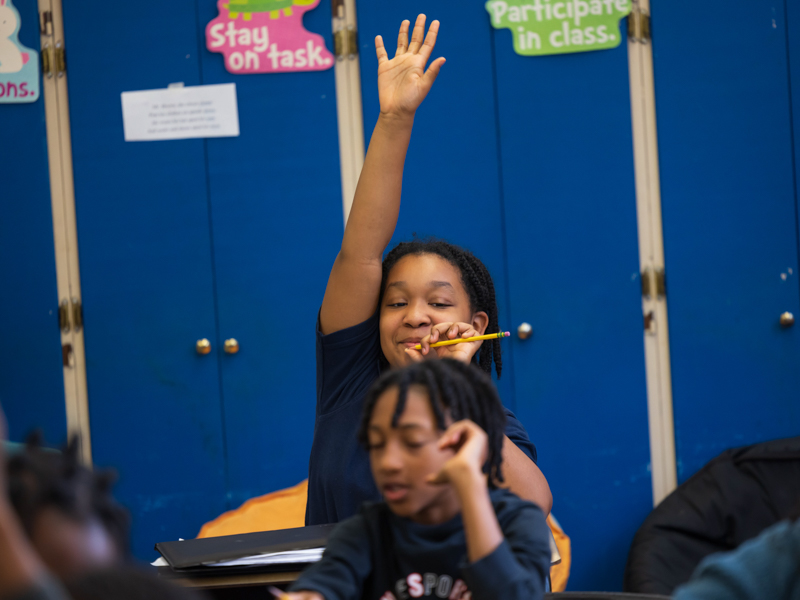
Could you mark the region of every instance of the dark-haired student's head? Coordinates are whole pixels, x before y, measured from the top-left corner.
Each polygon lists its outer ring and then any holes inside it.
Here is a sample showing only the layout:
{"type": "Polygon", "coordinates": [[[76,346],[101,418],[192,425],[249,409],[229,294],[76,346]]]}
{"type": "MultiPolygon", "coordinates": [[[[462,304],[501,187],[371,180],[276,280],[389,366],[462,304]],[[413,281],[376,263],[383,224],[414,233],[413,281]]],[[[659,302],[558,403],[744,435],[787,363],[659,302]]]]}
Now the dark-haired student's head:
{"type": "Polygon", "coordinates": [[[49,569],[60,578],[66,579],[94,569],[110,566],[127,557],[128,513],[111,497],[110,488],[115,478],[112,473],[93,471],[82,465],[79,458],[79,441],[76,435],[61,453],[42,448],[39,436],[35,435],[30,438],[23,451],[10,457],[7,464],[8,493],[12,504],[33,546],[49,569]]]}
{"type": "Polygon", "coordinates": [[[359,432],[359,439],[369,452],[372,473],[377,486],[392,511],[396,514],[421,523],[432,524],[446,521],[460,511],[460,505],[453,486],[428,484],[428,478],[437,473],[456,452],[452,449],[439,447],[439,441],[446,428],[455,422],[470,419],[487,433],[488,449],[484,470],[492,487],[495,480],[502,481],[501,468],[505,421],[505,413],[492,380],[475,366],[448,359],[421,362],[387,372],[378,379],[367,394],[359,432]]]}
{"type": "MultiPolygon", "coordinates": [[[[411,360],[405,351],[430,333],[433,325],[448,322],[470,323],[479,333],[499,331],[498,316],[493,282],[487,268],[469,251],[441,240],[427,239],[400,243],[388,253],[383,263],[380,311],[380,338],[383,355],[391,366],[407,365],[411,360]]],[[[499,377],[502,368],[500,340],[485,341],[474,359],[485,372],[490,373],[493,361],[499,377]]]]}
{"type": "Polygon", "coordinates": [[[160,578],[155,574],[130,565],[120,565],[89,572],[64,582],[71,600],[203,600],[207,598],[202,592],[180,587],[160,578]]]}

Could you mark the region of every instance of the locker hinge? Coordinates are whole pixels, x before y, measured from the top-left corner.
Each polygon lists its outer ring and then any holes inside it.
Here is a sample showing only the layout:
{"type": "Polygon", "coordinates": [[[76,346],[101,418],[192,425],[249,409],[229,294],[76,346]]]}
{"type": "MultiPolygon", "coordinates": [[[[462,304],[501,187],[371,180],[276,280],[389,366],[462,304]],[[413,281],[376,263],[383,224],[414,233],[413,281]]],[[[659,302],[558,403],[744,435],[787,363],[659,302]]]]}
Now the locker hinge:
{"type": "Polygon", "coordinates": [[[66,73],[66,61],[65,50],[63,45],[60,41],[55,44],[54,53],[54,66],[57,77],[63,77],[66,73]]]}
{"type": "Polygon", "coordinates": [[[634,42],[647,43],[651,40],[650,16],[648,12],[640,8],[638,3],[634,3],[628,18],[627,27],[629,39],[634,42]]]}
{"type": "Polygon", "coordinates": [[[45,77],[49,79],[53,77],[52,62],[53,64],[52,55],[52,49],[51,44],[47,43],[42,46],[40,55],[42,72],[45,77]]]}
{"type": "Polygon", "coordinates": [[[63,299],[59,305],[58,313],[58,317],[59,327],[62,332],[67,333],[71,330],[69,302],[67,299],[63,299]]]}
{"type": "Polygon", "coordinates": [[[358,55],[358,46],[357,31],[353,25],[346,25],[346,11],[345,0],[332,0],[333,32],[334,50],[334,54],[337,60],[343,60],[344,58],[353,59],[358,55]]]}
{"type": "Polygon", "coordinates": [[[82,306],[80,299],[73,297],[72,300],[72,321],[74,330],[76,333],[80,331],[82,327],[83,323],[83,319],[82,306]]]}
{"type": "Polygon", "coordinates": [[[76,333],[81,330],[83,323],[82,305],[80,299],[73,297],[71,302],[67,299],[63,299],[59,305],[58,316],[59,327],[63,333],[68,333],[73,329],[76,333]]]}
{"type": "Polygon", "coordinates": [[[342,28],[334,32],[334,53],[337,59],[340,60],[347,58],[352,60],[358,53],[357,31],[352,25],[342,28]]]}
{"type": "Polygon", "coordinates": [[[54,46],[49,43],[43,44],[40,55],[42,71],[43,75],[48,79],[52,78],[54,74],[62,78],[66,72],[66,64],[65,51],[61,42],[57,42],[54,46]]]}
{"type": "Polygon", "coordinates": [[[663,299],[666,295],[666,289],[664,268],[656,268],[646,267],[641,274],[641,282],[642,296],[648,300],[654,297],[657,299],[663,299]]]}

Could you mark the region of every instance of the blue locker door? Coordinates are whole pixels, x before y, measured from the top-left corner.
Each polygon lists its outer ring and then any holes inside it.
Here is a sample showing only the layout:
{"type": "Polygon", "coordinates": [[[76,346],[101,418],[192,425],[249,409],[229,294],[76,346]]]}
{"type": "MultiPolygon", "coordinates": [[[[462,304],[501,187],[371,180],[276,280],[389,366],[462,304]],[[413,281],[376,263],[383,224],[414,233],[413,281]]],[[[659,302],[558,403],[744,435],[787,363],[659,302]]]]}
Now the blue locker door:
{"type": "MultiPolygon", "coordinates": [[[[220,352],[227,444],[230,504],[233,508],[248,498],[293,485],[307,477],[316,401],[315,370],[315,323],[330,269],[340,245],[343,227],[334,69],[304,73],[233,75],[225,71],[222,55],[202,50],[202,80],[204,84],[236,83],[241,133],[240,137],[208,140],[209,179],[219,315],[220,340],[235,338],[241,346],[236,355],[220,352]]],[[[330,4],[324,1],[305,16],[304,27],[325,37],[326,48],[332,49],[330,4]]],[[[217,16],[216,2],[200,2],[200,28],[217,16]]]]}
{"type": "MultiPolygon", "coordinates": [[[[35,103],[0,104],[0,232],[0,280],[3,292],[0,296],[0,314],[4,315],[4,343],[0,345],[0,404],[5,412],[11,441],[22,441],[33,428],[41,428],[49,444],[60,444],[66,440],[66,416],[59,327],[54,244],[43,93],[35,103]]],[[[25,46],[39,51],[38,10],[36,0],[18,0],[13,3],[20,15],[19,42],[25,46]]]]}
{"type": "MultiPolygon", "coordinates": [[[[417,113],[404,173],[402,206],[398,225],[390,247],[415,236],[436,236],[469,249],[486,264],[492,275],[497,295],[500,328],[506,330],[512,326],[508,308],[503,232],[503,217],[500,190],[492,58],[492,40],[487,14],[481,2],[431,6],[430,2],[414,0],[402,2],[357,2],[365,134],[368,141],[380,112],[377,88],[377,62],[374,45],[375,36],[381,34],[390,56],[394,53],[400,23],[404,18],[414,22],[418,13],[426,13],[429,23],[436,18],[442,22],[439,37],[432,59],[443,55],[447,60],[432,90],[417,113]]],[[[503,372],[498,384],[501,397],[508,408],[515,409],[513,347],[507,343],[503,349],[503,372]]]]}
{"type": "Polygon", "coordinates": [[[711,458],[727,448],[800,433],[800,329],[781,329],[778,317],[786,310],[800,318],[797,224],[796,165],[792,159],[798,137],[792,138],[792,120],[797,124],[797,79],[793,96],[789,91],[789,48],[795,74],[800,57],[797,47],[798,1],[790,1],[794,20],[788,23],[783,2],[713,2],[704,6],[715,18],[714,27],[706,27],[697,19],[687,18],[696,4],[682,1],[653,3],[654,57],[673,385],[673,396],[679,481],[684,481],[711,458]],[[793,35],[793,46],[787,48],[787,32],[793,35]]]}
{"type": "Polygon", "coordinates": [[[506,216],[511,312],[515,329],[522,321],[532,324],[534,334],[528,340],[513,339],[518,411],[542,450],[540,464],[552,487],[555,514],[573,541],[573,561],[569,590],[620,590],[627,552],[635,531],[652,508],[652,498],[643,341],[627,49],[626,40],[613,50],[547,57],[524,57],[514,54],[510,31],[502,30],[495,35],[496,66],[504,198],[506,216]]]}
{"type": "Polygon", "coordinates": [[[116,466],[121,476],[115,494],[133,513],[133,553],[152,560],[154,542],[194,536],[204,522],[217,515],[225,508],[225,460],[217,353],[201,356],[195,352],[195,341],[203,337],[217,343],[204,140],[124,142],[120,92],[165,87],[171,82],[200,83],[199,53],[202,47],[194,0],[171,1],[168,10],[159,2],[105,4],[68,2],[64,5],[77,216],[85,326],[88,390],[94,462],[99,466],[116,466]]]}

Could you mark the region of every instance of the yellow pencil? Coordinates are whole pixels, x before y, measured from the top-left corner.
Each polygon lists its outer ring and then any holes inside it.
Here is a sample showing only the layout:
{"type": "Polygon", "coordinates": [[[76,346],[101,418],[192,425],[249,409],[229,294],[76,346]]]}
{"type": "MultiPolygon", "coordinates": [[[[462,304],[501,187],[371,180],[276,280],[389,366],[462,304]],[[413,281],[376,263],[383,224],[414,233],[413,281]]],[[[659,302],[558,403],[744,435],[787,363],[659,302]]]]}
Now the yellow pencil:
{"type": "MultiPolygon", "coordinates": [[[[450,339],[430,344],[431,349],[432,348],[470,342],[501,338],[510,336],[510,332],[506,331],[507,332],[501,332],[465,338],[450,339]]],[[[421,344],[417,344],[414,349],[419,350],[422,348],[421,344]]]]}

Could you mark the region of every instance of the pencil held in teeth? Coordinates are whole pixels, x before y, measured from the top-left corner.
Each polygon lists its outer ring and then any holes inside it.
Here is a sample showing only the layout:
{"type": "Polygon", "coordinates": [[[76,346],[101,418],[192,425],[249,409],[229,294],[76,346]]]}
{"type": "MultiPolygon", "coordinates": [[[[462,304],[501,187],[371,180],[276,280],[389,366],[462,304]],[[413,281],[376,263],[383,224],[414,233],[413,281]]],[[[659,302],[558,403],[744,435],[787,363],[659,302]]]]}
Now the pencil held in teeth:
{"type": "MultiPolygon", "coordinates": [[[[507,331],[505,332],[501,332],[465,338],[458,338],[450,340],[440,341],[429,345],[432,348],[470,342],[480,341],[499,338],[509,337],[511,333],[507,331]]],[[[422,349],[421,344],[416,344],[413,349],[420,350],[422,349]]]]}

